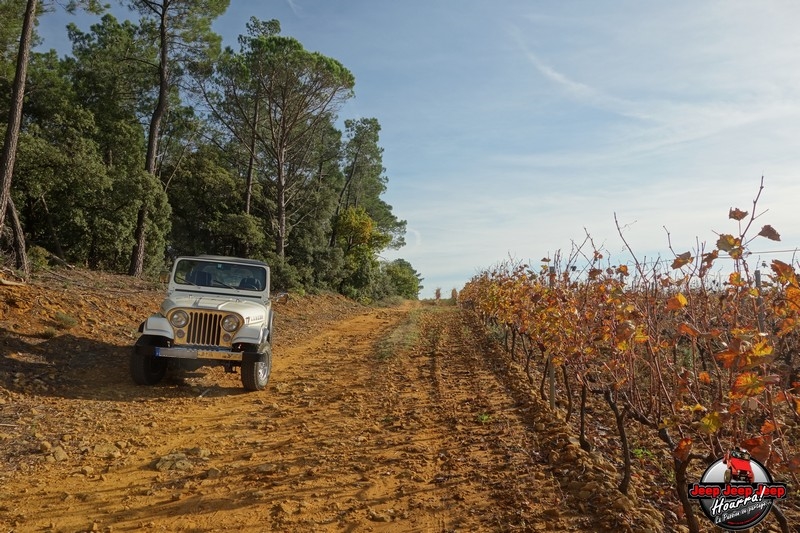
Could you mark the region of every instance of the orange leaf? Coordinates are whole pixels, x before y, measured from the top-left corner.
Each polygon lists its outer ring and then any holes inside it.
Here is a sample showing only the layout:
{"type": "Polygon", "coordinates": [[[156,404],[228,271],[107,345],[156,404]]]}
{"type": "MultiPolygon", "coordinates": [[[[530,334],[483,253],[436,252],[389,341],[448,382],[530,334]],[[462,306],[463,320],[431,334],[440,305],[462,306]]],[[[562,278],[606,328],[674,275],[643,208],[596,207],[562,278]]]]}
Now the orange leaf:
{"type": "Polygon", "coordinates": [[[706,268],[710,268],[714,262],[719,256],[718,250],[715,250],[709,253],[703,254],[703,263],[706,268]]]}
{"type": "Polygon", "coordinates": [[[749,213],[745,211],[743,211],[737,208],[731,208],[729,211],[729,218],[732,219],[739,221],[743,220],[749,213]]]}
{"type": "Polygon", "coordinates": [[[678,460],[682,462],[686,462],[690,454],[692,446],[692,438],[683,438],[678,444],[672,453],[674,457],[678,460]]]}
{"type": "Polygon", "coordinates": [[[744,279],[742,278],[741,274],[737,272],[734,272],[729,275],[729,284],[735,286],[744,286],[746,283],[744,279]]]}
{"type": "Polygon", "coordinates": [[[754,356],[761,357],[769,355],[773,353],[773,348],[768,340],[762,340],[755,344],[752,348],[752,355],[754,356]]]}
{"type": "Polygon", "coordinates": [[[774,241],[780,241],[780,236],[776,230],[770,225],[765,225],[757,235],[762,236],[774,241]]]}
{"type": "Polygon", "coordinates": [[[700,331],[691,325],[685,322],[684,322],[679,325],[677,329],[678,333],[690,336],[695,338],[700,336],[700,331]]]}
{"type": "Polygon", "coordinates": [[[792,306],[795,311],[800,310],[800,288],[794,285],[790,285],[786,287],[786,299],[792,306]]]}
{"type": "Polygon", "coordinates": [[[685,265],[691,263],[694,259],[689,251],[684,253],[679,255],[677,255],[670,268],[676,269],[680,268],[685,265]]]}
{"type": "Polygon", "coordinates": [[[667,310],[679,310],[686,306],[688,302],[686,298],[681,294],[683,293],[678,293],[673,297],[668,300],[667,305],[667,310]]]}
{"type": "Polygon", "coordinates": [[[711,378],[708,372],[704,371],[701,371],[698,375],[698,381],[703,384],[707,384],[706,385],[711,383],[711,378]]]}
{"type": "Polygon", "coordinates": [[[771,263],[771,269],[775,272],[778,277],[778,280],[782,283],[790,283],[796,280],[795,272],[791,265],[778,260],[773,260],[771,263]]]}
{"type": "Polygon", "coordinates": [[[774,423],[770,420],[766,420],[763,424],[761,428],[761,433],[764,434],[769,434],[775,431],[776,427],[774,423]]]}
{"type": "Polygon", "coordinates": [[[736,378],[732,388],[732,393],[740,397],[744,396],[751,397],[761,394],[766,389],[763,378],[754,372],[744,372],[736,378]]]}
{"type": "Polygon", "coordinates": [[[796,473],[800,473],[800,454],[799,454],[792,457],[788,462],[787,466],[790,471],[796,473]]]}
{"type": "Polygon", "coordinates": [[[716,353],[715,357],[719,362],[723,364],[724,368],[731,368],[739,355],[738,350],[734,350],[730,348],[728,348],[721,352],[716,353]]]}

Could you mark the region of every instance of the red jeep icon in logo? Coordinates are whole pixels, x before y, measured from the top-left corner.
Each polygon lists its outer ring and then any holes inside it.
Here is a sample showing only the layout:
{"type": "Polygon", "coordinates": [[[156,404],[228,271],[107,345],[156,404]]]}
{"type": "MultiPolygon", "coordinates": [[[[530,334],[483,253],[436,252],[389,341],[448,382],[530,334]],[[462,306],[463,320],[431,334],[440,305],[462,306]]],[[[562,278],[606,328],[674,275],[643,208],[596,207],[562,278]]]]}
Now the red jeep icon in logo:
{"type": "Polygon", "coordinates": [[[751,457],[748,451],[737,448],[726,453],[724,457],[723,461],[727,466],[724,476],[724,482],[729,484],[732,480],[743,481],[749,483],[754,483],[754,476],[750,461],[751,457]]]}

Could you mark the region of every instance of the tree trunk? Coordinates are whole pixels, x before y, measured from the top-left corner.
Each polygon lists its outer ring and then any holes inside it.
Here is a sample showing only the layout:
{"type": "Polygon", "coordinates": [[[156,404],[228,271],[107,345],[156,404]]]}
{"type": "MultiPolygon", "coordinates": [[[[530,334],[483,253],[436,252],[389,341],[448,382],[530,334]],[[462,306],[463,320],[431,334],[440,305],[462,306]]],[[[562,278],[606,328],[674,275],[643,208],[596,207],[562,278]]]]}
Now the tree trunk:
{"type": "Polygon", "coordinates": [[[245,202],[245,213],[250,214],[255,161],[256,135],[256,130],[259,119],[259,100],[257,96],[255,103],[254,115],[251,135],[250,150],[246,179],[245,202]]]}
{"type": "Polygon", "coordinates": [[[16,268],[24,273],[25,280],[30,274],[30,264],[28,260],[25,243],[24,232],[12,199],[9,195],[8,202],[8,210],[7,212],[11,219],[12,223],[12,229],[14,248],[16,260],[16,268]]]}
{"type": "MultiPolygon", "coordinates": [[[[37,4],[37,0],[27,0],[18,53],[11,102],[1,158],[2,162],[0,166],[0,230],[1,232],[6,216],[6,212],[11,204],[10,193],[20,129],[25,88],[33,28],[35,23],[37,4]]],[[[24,248],[24,236],[22,244],[24,248]]]]}
{"type": "Polygon", "coordinates": [[[282,262],[285,257],[286,233],[287,229],[286,212],[287,208],[286,201],[286,170],[284,164],[285,159],[281,156],[277,161],[276,198],[276,214],[277,218],[276,223],[276,246],[275,251],[282,262]]]}
{"type": "MultiPolygon", "coordinates": [[[[159,78],[159,89],[157,101],[149,126],[147,151],[145,165],[145,170],[154,177],[157,173],[157,152],[159,140],[160,125],[167,111],[168,106],[169,78],[168,60],[169,44],[167,9],[165,5],[161,11],[159,31],[160,43],[159,78]]],[[[139,277],[143,273],[146,242],[146,229],[149,207],[146,190],[137,217],[137,224],[135,232],[135,243],[133,248],[129,270],[129,275],[139,277]]]]}
{"type": "Polygon", "coordinates": [[[331,248],[336,245],[337,233],[337,224],[340,213],[343,207],[345,208],[348,206],[343,206],[343,202],[346,192],[349,198],[349,189],[355,175],[356,165],[360,154],[360,150],[355,153],[345,184],[340,192],[334,215],[334,223],[329,244],[331,248]]]}
{"type": "Polygon", "coordinates": [[[56,256],[62,260],[66,260],[56,231],[54,221],[46,202],[44,194],[40,196],[48,228],[51,233],[53,240],[53,245],[56,256]]]}
{"type": "Polygon", "coordinates": [[[286,226],[286,193],[284,184],[281,179],[279,179],[277,195],[277,226],[278,224],[276,235],[276,253],[281,260],[285,259],[286,226]]]}

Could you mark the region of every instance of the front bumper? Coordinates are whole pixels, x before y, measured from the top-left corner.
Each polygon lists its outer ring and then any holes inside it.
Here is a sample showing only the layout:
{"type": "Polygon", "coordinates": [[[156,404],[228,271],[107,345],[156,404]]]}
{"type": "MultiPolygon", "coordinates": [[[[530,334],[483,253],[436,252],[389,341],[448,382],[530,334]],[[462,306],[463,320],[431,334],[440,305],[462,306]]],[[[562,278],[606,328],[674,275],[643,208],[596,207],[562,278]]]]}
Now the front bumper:
{"type": "Polygon", "coordinates": [[[238,352],[210,347],[160,347],[137,345],[133,348],[138,355],[166,358],[227,361],[240,362],[266,362],[266,353],[252,352],[238,352]]]}

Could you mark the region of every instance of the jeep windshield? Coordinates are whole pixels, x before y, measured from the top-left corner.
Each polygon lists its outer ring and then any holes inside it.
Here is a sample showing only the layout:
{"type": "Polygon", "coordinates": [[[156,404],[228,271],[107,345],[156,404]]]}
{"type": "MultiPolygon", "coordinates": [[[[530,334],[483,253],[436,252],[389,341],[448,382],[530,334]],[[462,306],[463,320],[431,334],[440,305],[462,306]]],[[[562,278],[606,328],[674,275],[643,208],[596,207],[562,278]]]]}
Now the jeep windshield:
{"type": "Polygon", "coordinates": [[[266,288],[267,271],[263,266],[220,262],[207,260],[189,259],[180,259],[174,271],[174,282],[179,285],[203,287],[213,287],[260,292],[266,288]]]}
{"type": "Polygon", "coordinates": [[[749,461],[750,459],[750,455],[748,452],[736,450],[732,450],[730,454],[732,458],[740,459],[745,461],[749,461]]]}

